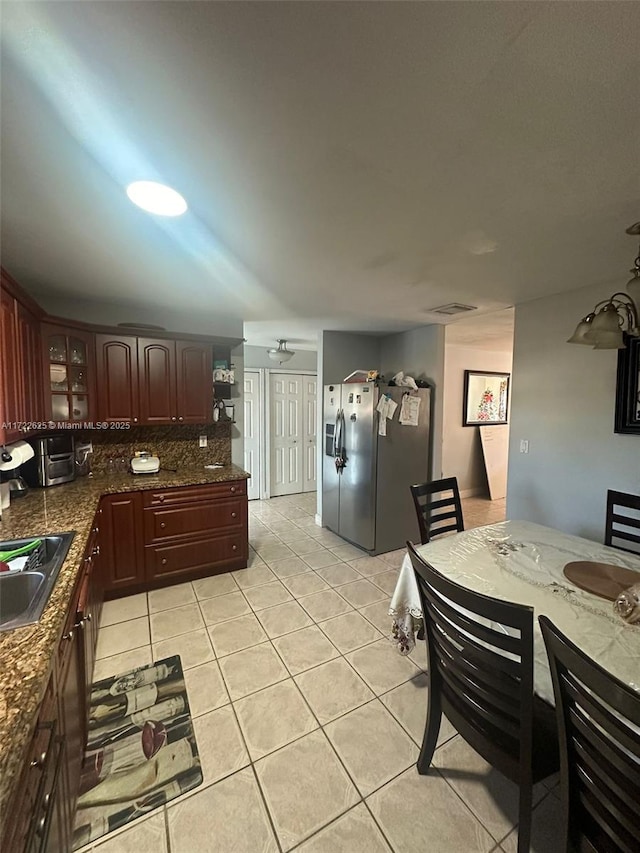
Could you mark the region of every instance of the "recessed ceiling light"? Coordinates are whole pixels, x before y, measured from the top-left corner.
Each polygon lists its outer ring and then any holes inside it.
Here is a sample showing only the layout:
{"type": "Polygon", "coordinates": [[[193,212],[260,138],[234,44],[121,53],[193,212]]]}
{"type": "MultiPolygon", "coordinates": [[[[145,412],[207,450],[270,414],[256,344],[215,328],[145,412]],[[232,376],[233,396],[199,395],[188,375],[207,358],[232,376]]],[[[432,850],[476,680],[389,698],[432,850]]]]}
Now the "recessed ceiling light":
{"type": "Polygon", "coordinates": [[[168,186],[153,181],[137,181],[128,185],[126,192],[131,201],[146,211],[155,214],[165,216],[179,216],[186,212],[187,204],[183,196],[168,186]]]}

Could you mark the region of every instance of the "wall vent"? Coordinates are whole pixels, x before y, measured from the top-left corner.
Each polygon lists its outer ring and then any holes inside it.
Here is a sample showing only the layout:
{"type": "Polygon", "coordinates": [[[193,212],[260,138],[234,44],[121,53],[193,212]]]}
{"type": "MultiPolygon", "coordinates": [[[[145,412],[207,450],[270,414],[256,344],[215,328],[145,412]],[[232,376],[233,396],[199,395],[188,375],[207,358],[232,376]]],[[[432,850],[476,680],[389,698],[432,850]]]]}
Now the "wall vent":
{"type": "Polygon", "coordinates": [[[447,315],[453,315],[470,311],[477,310],[477,306],[468,305],[459,303],[452,303],[432,309],[428,309],[428,313],[433,313],[447,315]]]}

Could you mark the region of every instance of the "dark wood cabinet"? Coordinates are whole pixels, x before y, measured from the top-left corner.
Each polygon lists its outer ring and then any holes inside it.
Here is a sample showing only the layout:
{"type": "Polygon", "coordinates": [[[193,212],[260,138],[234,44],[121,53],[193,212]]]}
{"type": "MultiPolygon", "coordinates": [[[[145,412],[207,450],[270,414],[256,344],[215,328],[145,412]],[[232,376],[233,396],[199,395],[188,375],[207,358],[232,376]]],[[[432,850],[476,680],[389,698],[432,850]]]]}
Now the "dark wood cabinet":
{"type": "Polygon", "coordinates": [[[153,338],[117,337],[98,334],[96,338],[96,352],[98,387],[98,420],[111,422],[118,421],[144,425],[167,425],[183,423],[210,423],[213,418],[212,348],[209,343],[153,338]]]}
{"type": "Polygon", "coordinates": [[[15,310],[16,300],[2,288],[0,292],[0,338],[2,349],[0,353],[1,360],[0,367],[2,386],[3,415],[4,431],[3,441],[10,442],[22,436],[18,426],[12,424],[20,420],[22,396],[19,349],[15,310]]]}
{"type": "Polygon", "coordinates": [[[195,424],[202,424],[210,422],[213,416],[213,386],[212,382],[213,368],[213,353],[212,346],[194,342],[176,341],[177,399],[177,414],[179,422],[195,424]]]}
{"type": "Polygon", "coordinates": [[[138,424],[139,418],[138,357],[137,338],[133,336],[117,336],[99,334],[95,335],[97,386],[97,416],[100,421],[138,424]]]}
{"type": "Polygon", "coordinates": [[[140,423],[152,425],[170,424],[177,421],[176,388],[176,350],[174,341],[138,338],[139,395],[140,399],[140,423]]]}
{"type": "Polygon", "coordinates": [[[18,301],[17,306],[17,332],[20,354],[22,389],[22,404],[24,419],[27,423],[35,424],[46,419],[46,413],[44,409],[42,373],[40,324],[38,319],[18,301]]]}
{"type": "Polygon", "coordinates": [[[142,515],[142,498],[139,492],[116,494],[103,497],[100,503],[101,514],[100,529],[101,536],[100,551],[101,572],[105,595],[128,594],[136,588],[144,584],[142,515]]]}
{"type": "Polygon", "coordinates": [[[140,422],[148,424],[197,423],[209,423],[213,416],[212,349],[210,345],[196,342],[138,338],[138,351],[140,408],[140,422]]]}
{"type": "Polygon", "coordinates": [[[100,527],[103,538],[100,548],[101,572],[104,579],[105,598],[113,598],[122,595],[246,567],[248,558],[248,510],[245,479],[228,482],[153,490],[104,497],[101,502],[102,513],[100,527]]]}
{"type": "Polygon", "coordinates": [[[42,398],[42,379],[39,319],[7,290],[3,287],[0,292],[0,395],[2,399],[0,430],[0,442],[7,443],[18,440],[31,430],[30,426],[45,419],[42,398]]]}
{"type": "Polygon", "coordinates": [[[76,625],[81,634],[79,650],[81,657],[80,669],[85,689],[85,703],[84,738],[86,743],[88,728],[88,716],[96,655],[97,640],[104,596],[104,586],[101,572],[102,566],[101,561],[102,557],[100,544],[103,538],[100,526],[101,510],[97,511],[85,551],[83,564],[84,572],[79,592],[76,625]]]}
{"type": "Polygon", "coordinates": [[[82,660],[82,634],[79,626],[79,598],[82,584],[76,586],[67,615],[67,619],[59,645],[56,666],[57,673],[56,684],[58,711],[58,731],[64,742],[64,750],[62,772],[58,793],[59,805],[62,810],[63,823],[71,832],[74,820],[84,753],[85,736],[86,704],[84,673],[81,668],[82,660]]]}
{"type": "Polygon", "coordinates": [[[93,421],[96,417],[95,364],[94,335],[81,329],[43,322],[41,326],[45,408],[46,419],[61,423],[76,423],[93,421]]]}

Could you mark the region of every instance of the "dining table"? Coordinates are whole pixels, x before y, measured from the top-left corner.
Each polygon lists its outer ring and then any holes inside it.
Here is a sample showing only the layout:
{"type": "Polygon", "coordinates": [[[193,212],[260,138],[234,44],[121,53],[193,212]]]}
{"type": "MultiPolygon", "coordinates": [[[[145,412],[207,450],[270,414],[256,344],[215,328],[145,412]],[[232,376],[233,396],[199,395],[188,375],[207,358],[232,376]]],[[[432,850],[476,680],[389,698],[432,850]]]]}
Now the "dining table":
{"type": "MultiPolygon", "coordinates": [[[[552,682],[545,648],[537,617],[545,615],[588,656],[621,681],[640,693],[640,623],[633,624],[625,621],[614,611],[613,602],[580,588],[565,575],[564,568],[568,563],[583,562],[615,565],[637,573],[640,583],[640,557],[633,554],[549,527],[526,521],[509,520],[441,537],[416,548],[424,559],[443,575],[468,589],[502,600],[531,606],[534,611],[534,687],[536,695],[554,705],[552,682]]],[[[422,626],[422,609],[417,585],[410,557],[405,554],[389,609],[393,622],[393,636],[401,655],[414,651],[418,629],[422,626]]]]}

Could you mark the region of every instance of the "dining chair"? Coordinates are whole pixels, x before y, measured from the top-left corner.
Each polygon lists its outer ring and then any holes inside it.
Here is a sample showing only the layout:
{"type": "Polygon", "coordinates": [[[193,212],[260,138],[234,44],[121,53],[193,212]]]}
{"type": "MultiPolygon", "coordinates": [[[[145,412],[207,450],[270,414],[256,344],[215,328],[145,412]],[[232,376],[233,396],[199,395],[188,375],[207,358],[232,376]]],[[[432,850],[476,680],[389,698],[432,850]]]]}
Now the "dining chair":
{"type": "Polygon", "coordinates": [[[561,794],[565,839],[564,848],[568,851],[597,851],[601,853],[637,853],[640,847],[640,694],[613,676],[588,657],[544,615],[539,620],[548,655],[553,683],[559,732],[561,794]]]}
{"type": "Polygon", "coordinates": [[[608,489],[607,496],[606,523],[605,528],[605,539],[604,544],[636,554],[640,554],[640,495],[634,495],[608,489]],[[621,540],[625,544],[617,544],[617,540],[621,540]]]}
{"type": "Polygon", "coordinates": [[[528,853],[531,833],[533,784],[557,771],[559,765],[556,726],[553,709],[535,695],[533,689],[533,611],[531,607],[502,601],[467,589],[445,577],[424,560],[411,543],[406,542],[420,594],[426,630],[428,657],[428,704],[426,725],[417,767],[419,774],[428,774],[436,745],[443,712],[472,748],[507,778],[519,785],[518,853],[528,853]]]}
{"type": "Polygon", "coordinates": [[[426,543],[436,536],[453,531],[459,532],[464,530],[463,516],[458,484],[456,476],[420,484],[412,485],[410,489],[416,510],[422,545],[426,543]]]}

